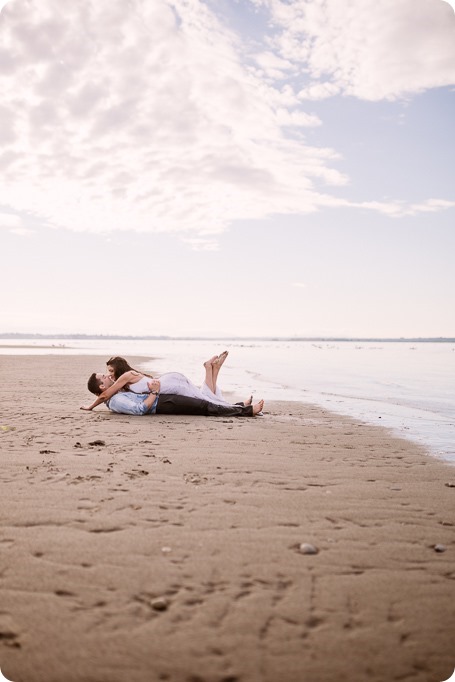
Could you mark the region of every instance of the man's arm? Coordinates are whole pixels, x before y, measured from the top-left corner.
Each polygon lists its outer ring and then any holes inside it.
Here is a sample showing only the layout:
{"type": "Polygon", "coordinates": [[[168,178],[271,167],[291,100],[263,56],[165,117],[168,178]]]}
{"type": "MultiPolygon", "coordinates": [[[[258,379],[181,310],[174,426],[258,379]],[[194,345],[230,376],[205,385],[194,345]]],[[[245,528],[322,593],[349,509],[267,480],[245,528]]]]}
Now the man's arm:
{"type": "Polygon", "coordinates": [[[93,403],[87,406],[84,405],[80,407],[80,409],[86,411],[90,411],[92,410],[99,405],[103,403],[107,399],[101,399],[100,395],[93,403]]]}
{"type": "Polygon", "coordinates": [[[151,393],[147,394],[145,399],[143,394],[138,394],[128,391],[116,393],[109,401],[109,408],[112,412],[116,413],[142,416],[146,414],[151,414],[151,411],[156,400],[158,400],[157,396],[151,393]]]}

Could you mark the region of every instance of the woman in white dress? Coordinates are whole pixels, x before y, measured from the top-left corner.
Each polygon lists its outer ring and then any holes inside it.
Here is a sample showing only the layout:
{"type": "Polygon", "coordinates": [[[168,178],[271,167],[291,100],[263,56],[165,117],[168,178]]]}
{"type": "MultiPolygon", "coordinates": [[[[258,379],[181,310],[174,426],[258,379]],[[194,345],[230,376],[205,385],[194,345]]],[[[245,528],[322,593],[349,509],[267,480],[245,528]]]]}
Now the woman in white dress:
{"type": "MultiPolygon", "coordinates": [[[[229,352],[225,350],[221,355],[213,357],[204,363],[205,373],[205,379],[201,387],[197,387],[183,374],[176,372],[171,372],[161,375],[159,380],[132,368],[124,358],[114,357],[106,362],[109,375],[102,375],[92,374],[88,382],[88,387],[91,392],[98,396],[92,405],[80,408],[86,410],[91,410],[98,405],[108,400],[116,393],[121,390],[127,390],[137,393],[155,393],[174,394],[203,400],[220,405],[231,405],[223,397],[221,392],[217,385],[217,380],[219,372],[229,352]]],[[[250,405],[252,401],[252,396],[245,402],[236,404],[250,405]]]]}

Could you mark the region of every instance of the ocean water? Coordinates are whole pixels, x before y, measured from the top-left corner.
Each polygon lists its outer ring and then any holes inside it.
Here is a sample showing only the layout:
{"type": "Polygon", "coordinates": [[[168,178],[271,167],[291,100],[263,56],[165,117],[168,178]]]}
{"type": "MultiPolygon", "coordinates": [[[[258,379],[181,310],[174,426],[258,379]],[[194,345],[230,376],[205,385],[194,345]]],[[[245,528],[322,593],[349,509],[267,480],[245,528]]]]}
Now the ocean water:
{"type": "Polygon", "coordinates": [[[252,395],[257,399],[299,401],[318,404],[334,412],[352,416],[366,422],[387,427],[402,436],[424,445],[429,453],[455,464],[455,344],[451,342],[343,342],[215,340],[111,340],[107,339],[62,341],[41,339],[13,341],[0,340],[0,354],[91,354],[100,356],[99,366],[93,371],[103,371],[105,360],[112,355],[132,356],[139,355],[152,358],[142,368],[151,372],[179,371],[185,374],[196,384],[200,384],[204,378],[203,361],[225,349],[229,350],[229,356],[220,374],[219,385],[225,392],[234,394],[237,399],[252,395]]]}

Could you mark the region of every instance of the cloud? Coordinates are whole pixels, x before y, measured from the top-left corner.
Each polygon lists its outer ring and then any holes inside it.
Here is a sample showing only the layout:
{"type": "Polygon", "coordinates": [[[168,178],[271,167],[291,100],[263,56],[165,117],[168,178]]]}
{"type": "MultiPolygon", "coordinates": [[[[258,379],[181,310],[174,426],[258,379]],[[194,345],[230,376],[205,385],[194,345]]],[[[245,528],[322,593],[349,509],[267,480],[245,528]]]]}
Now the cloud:
{"type": "Polygon", "coordinates": [[[27,228],[23,228],[22,227],[18,228],[15,228],[10,230],[11,233],[21,237],[25,237],[35,233],[35,231],[27,228]]]}
{"type": "Polygon", "coordinates": [[[404,202],[380,202],[372,201],[366,202],[352,203],[351,206],[375,211],[395,218],[399,217],[416,215],[420,213],[432,213],[453,208],[455,208],[455,201],[450,201],[442,199],[429,199],[420,203],[413,203],[409,204],[404,202]]]}
{"type": "Polygon", "coordinates": [[[9,213],[0,213],[0,230],[3,229],[9,231],[9,232],[18,236],[28,236],[34,233],[36,231],[31,229],[24,226],[23,220],[19,216],[9,213]]]}
{"type": "Polygon", "coordinates": [[[298,96],[303,100],[321,100],[340,94],[342,91],[342,85],[337,83],[328,81],[321,82],[316,82],[306,86],[299,91],[298,96]]]}
{"type": "Polygon", "coordinates": [[[219,251],[219,243],[215,240],[217,239],[200,238],[195,237],[193,238],[184,238],[183,241],[189,245],[193,251],[219,251]]]}
{"type": "Polygon", "coordinates": [[[436,212],[447,209],[454,208],[455,206],[455,201],[450,201],[442,199],[430,199],[418,204],[411,204],[408,210],[410,215],[411,213],[413,215],[422,212],[436,212]]]}
{"type": "Polygon", "coordinates": [[[301,67],[301,73],[306,76],[299,92],[300,99],[319,99],[340,93],[371,101],[400,98],[432,88],[455,84],[455,18],[447,3],[436,0],[306,0],[251,0],[257,5],[267,9],[276,31],[273,44],[277,58],[301,67]]]}
{"type": "Polygon", "coordinates": [[[272,52],[262,52],[254,56],[255,61],[262,70],[265,75],[272,79],[278,79],[285,78],[288,74],[294,70],[292,62],[282,59],[272,52]]]}
{"type": "Polygon", "coordinates": [[[340,157],[334,149],[309,144],[308,134],[323,123],[304,101],[344,93],[366,98],[393,97],[408,91],[444,84],[453,65],[453,46],[448,44],[451,28],[442,1],[432,24],[427,1],[411,16],[412,0],[378,2],[351,0],[339,6],[330,0],[284,2],[254,0],[265,8],[275,30],[263,38],[263,49],[241,43],[238,36],[225,26],[202,0],[127,0],[104,0],[63,3],[58,0],[12,0],[2,9],[0,39],[0,75],[2,128],[0,132],[0,203],[6,210],[27,211],[51,226],[75,230],[107,233],[119,230],[183,233],[193,248],[215,248],[215,237],[236,220],[260,219],[272,215],[311,213],[325,207],[351,205],[329,193],[349,181],[336,167],[340,157]],[[409,37],[404,41],[405,21],[410,21],[409,37]]]}
{"type": "MultiPolygon", "coordinates": [[[[42,0],[38,3],[15,0],[5,8],[0,37],[0,63],[7,65],[0,77],[6,126],[0,136],[0,164],[8,181],[1,186],[0,202],[13,208],[26,208],[55,226],[98,232],[121,230],[188,232],[200,235],[221,233],[232,220],[261,218],[272,213],[305,212],[317,210],[327,186],[344,184],[347,180],[333,165],[338,156],[331,150],[306,145],[303,131],[322,124],[317,116],[303,109],[290,87],[276,86],[243,62],[237,36],[228,31],[202,1],[158,0],[152,3],[131,0],[127,3],[109,0],[64,4],[57,0],[42,0]]],[[[283,60],[270,56],[263,60],[264,68],[285,71],[289,65],[283,60]]]]}
{"type": "Polygon", "coordinates": [[[0,229],[2,228],[10,230],[13,229],[18,229],[22,227],[22,221],[19,216],[7,213],[0,213],[0,229]]]}

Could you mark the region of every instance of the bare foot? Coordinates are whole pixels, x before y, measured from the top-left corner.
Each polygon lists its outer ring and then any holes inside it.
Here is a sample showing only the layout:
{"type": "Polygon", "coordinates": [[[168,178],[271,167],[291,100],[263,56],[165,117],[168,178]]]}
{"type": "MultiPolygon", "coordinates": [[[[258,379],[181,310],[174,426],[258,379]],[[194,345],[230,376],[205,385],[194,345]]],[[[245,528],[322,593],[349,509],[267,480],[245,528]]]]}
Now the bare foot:
{"type": "Polygon", "coordinates": [[[216,356],[213,365],[219,368],[222,366],[228,355],[228,351],[225,351],[218,356],[216,356]]]}
{"type": "Polygon", "coordinates": [[[254,416],[258,414],[263,411],[262,410],[264,405],[264,400],[260,400],[259,402],[254,405],[253,406],[253,414],[254,416]]]}
{"type": "Polygon", "coordinates": [[[253,396],[251,395],[248,399],[244,400],[243,403],[246,406],[248,406],[252,404],[253,396]]]}
{"type": "Polygon", "coordinates": [[[213,356],[212,358],[208,360],[203,363],[204,368],[207,369],[212,366],[213,366],[216,361],[218,360],[218,356],[213,356]]]}

